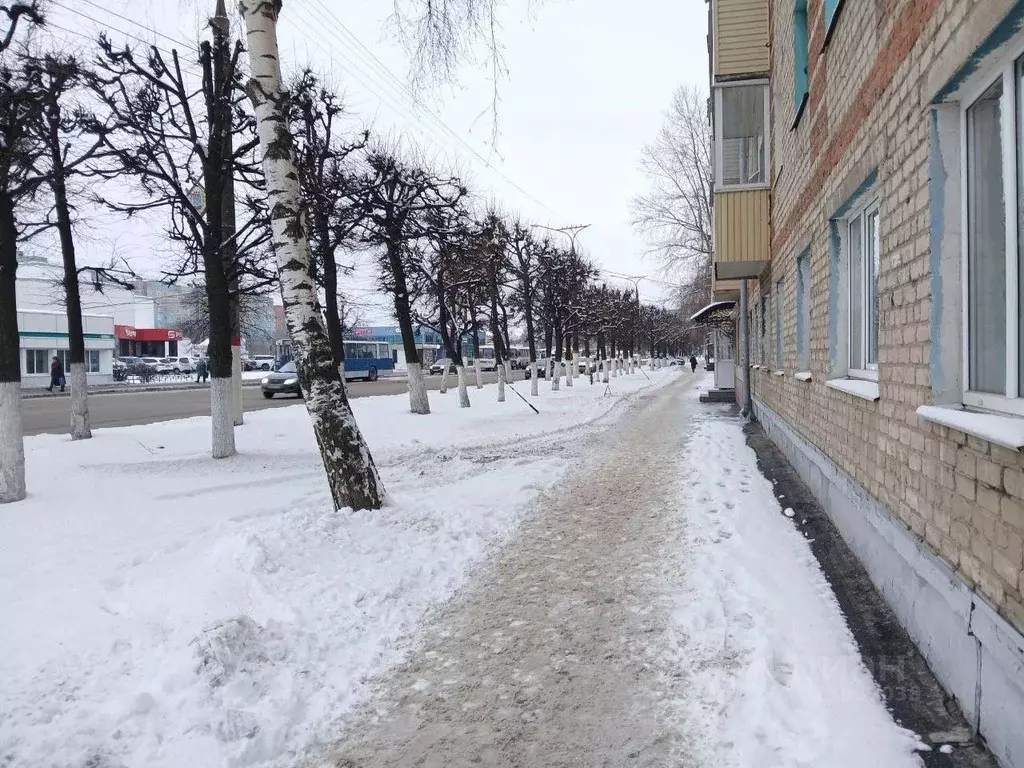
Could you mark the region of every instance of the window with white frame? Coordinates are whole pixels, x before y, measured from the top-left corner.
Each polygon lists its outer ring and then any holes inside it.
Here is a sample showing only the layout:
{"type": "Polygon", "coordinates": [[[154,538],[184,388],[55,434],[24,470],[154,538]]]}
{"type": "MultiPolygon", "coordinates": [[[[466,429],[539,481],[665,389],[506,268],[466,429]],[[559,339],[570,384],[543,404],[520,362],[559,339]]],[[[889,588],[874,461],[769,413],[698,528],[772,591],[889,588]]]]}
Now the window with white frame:
{"type": "Polygon", "coordinates": [[[797,367],[804,372],[809,366],[810,305],[810,254],[808,250],[797,257],[796,286],[796,339],[797,367]]]}
{"type": "Polygon", "coordinates": [[[49,374],[50,368],[48,351],[39,349],[29,349],[25,351],[25,373],[31,375],[38,375],[49,374]]]}
{"type": "Polygon", "coordinates": [[[848,335],[848,372],[851,377],[873,379],[878,378],[878,283],[881,243],[879,209],[877,201],[873,200],[867,204],[856,209],[841,222],[845,237],[845,252],[849,290],[847,305],[848,335]]]}
{"type": "Polygon", "coordinates": [[[66,349],[61,350],[57,350],[56,354],[62,364],[62,368],[66,375],[70,375],[71,367],[71,358],[70,351],[66,349]]]}
{"type": "Polygon", "coordinates": [[[784,281],[780,279],[776,283],[776,287],[774,296],[775,356],[775,368],[779,370],[784,369],[782,325],[782,310],[784,281]]]}
{"type": "Polygon", "coordinates": [[[731,84],[715,88],[715,130],[714,145],[717,187],[722,188],[764,187],[769,184],[768,170],[770,166],[769,153],[769,102],[766,84],[760,82],[752,84],[731,84]]]}
{"type": "Polygon", "coordinates": [[[100,373],[100,354],[99,350],[86,350],[85,355],[85,364],[87,373],[100,373]]]}
{"type": "Polygon", "coordinates": [[[760,362],[763,366],[768,364],[767,348],[769,336],[768,322],[769,316],[769,311],[768,307],[770,300],[770,295],[766,293],[761,295],[760,304],[760,319],[759,330],[760,352],[760,362]]]}
{"type": "Polygon", "coordinates": [[[1024,299],[1024,241],[1024,203],[1019,196],[1024,184],[1024,59],[1019,44],[1014,55],[1001,60],[965,88],[960,103],[962,232],[961,253],[963,346],[961,358],[964,405],[1024,414],[1024,321],[1021,310],[1024,299]]]}

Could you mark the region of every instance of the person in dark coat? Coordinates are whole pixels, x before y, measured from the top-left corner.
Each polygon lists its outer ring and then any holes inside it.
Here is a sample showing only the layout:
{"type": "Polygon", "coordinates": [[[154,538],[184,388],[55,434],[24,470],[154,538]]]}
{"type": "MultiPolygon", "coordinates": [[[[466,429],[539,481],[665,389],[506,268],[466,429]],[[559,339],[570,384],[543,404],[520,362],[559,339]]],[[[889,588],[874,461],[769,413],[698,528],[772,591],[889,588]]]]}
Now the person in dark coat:
{"type": "Polygon", "coordinates": [[[52,393],[54,386],[59,386],[61,392],[65,392],[65,374],[62,362],[60,361],[59,357],[55,356],[52,359],[50,374],[50,384],[46,389],[52,393]]]}
{"type": "Polygon", "coordinates": [[[692,353],[689,359],[689,362],[691,366],[691,372],[695,372],[697,365],[697,359],[692,353]]]}
{"type": "Polygon", "coordinates": [[[205,358],[199,360],[196,368],[197,372],[197,383],[201,382],[205,383],[208,376],[208,366],[205,358]]]}

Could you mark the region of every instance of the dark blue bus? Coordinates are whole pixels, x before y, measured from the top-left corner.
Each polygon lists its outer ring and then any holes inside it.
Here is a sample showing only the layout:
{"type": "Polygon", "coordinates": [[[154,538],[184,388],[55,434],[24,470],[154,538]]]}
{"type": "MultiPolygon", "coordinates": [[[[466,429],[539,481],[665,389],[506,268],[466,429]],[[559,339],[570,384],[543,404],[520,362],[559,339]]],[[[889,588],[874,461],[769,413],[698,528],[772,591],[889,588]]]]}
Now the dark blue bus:
{"type": "Polygon", "coordinates": [[[367,341],[353,341],[345,340],[344,344],[345,352],[345,380],[358,379],[364,379],[370,381],[376,381],[382,372],[390,372],[394,370],[394,363],[389,344],[385,342],[367,341]]]}

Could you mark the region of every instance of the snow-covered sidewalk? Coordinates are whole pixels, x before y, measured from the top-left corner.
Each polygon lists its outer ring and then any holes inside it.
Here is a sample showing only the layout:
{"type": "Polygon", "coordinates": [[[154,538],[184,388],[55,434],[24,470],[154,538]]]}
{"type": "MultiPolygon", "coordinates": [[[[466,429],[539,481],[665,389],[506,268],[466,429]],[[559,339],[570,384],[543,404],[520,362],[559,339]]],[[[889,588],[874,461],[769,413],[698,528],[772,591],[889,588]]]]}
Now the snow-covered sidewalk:
{"type": "Polygon", "coordinates": [[[834,598],[803,537],[787,517],[745,443],[739,420],[697,403],[697,388],[688,376],[681,384],[654,392],[614,428],[537,507],[496,559],[481,567],[472,582],[430,621],[429,644],[380,682],[379,692],[349,719],[344,739],[308,765],[380,768],[411,765],[570,768],[581,766],[700,766],[704,768],[864,768],[911,768],[918,765],[915,736],[895,725],[858,653],[834,598]]]}
{"type": "Polygon", "coordinates": [[[301,405],[251,413],[236,434],[240,455],[217,463],[209,458],[209,418],[96,431],[94,440],[72,443],[64,436],[44,435],[26,440],[29,499],[0,509],[0,765],[89,768],[264,766],[288,764],[308,750],[337,738],[340,718],[367,693],[366,681],[401,661],[414,645],[424,612],[463,585],[469,568],[508,536],[540,492],[558,482],[579,457],[582,443],[613,425],[637,393],[670,383],[681,375],[669,370],[612,379],[611,396],[577,378],[577,386],[552,393],[545,381],[536,416],[510,391],[506,404],[495,403],[495,386],[471,391],[472,409],[458,409],[456,393],[431,394],[432,416],[412,416],[406,395],[352,401],[390,495],[382,512],[333,513],[306,411],[301,405]]]}

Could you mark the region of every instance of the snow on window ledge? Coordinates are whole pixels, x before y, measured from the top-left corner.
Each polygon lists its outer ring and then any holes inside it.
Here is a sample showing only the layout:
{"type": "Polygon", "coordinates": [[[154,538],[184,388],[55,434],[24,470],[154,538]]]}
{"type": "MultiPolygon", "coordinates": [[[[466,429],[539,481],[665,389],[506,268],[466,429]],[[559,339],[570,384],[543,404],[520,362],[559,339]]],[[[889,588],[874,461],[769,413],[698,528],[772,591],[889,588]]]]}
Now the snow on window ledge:
{"type": "Polygon", "coordinates": [[[875,381],[845,378],[827,380],[825,383],[827,387],[843,392],[868,401],[877,401],[880,396],[879,384],[875,381]]]}
{"type": "Polygon", "coordinates": [[[794,378],[801,381],[806,382],[810,382],[812,379],[812,375],[810,371],[806,371],[802,372],[798,372],[794,374],[794,378]]]}
{"type": "Polygon", "coordinates": [[[783,370],[776,370],[772,373],[776,376],[783,376],[785,375],[785,371],[783,370]]]}
{"type": "Polygon", "coordinates": [[[993,443],[1016,450],[1024,447],[1024,418],[1006,415],[968,411],[959,406],[920,406],[916,412],[919,418],[958,430],[993,443]]]}

